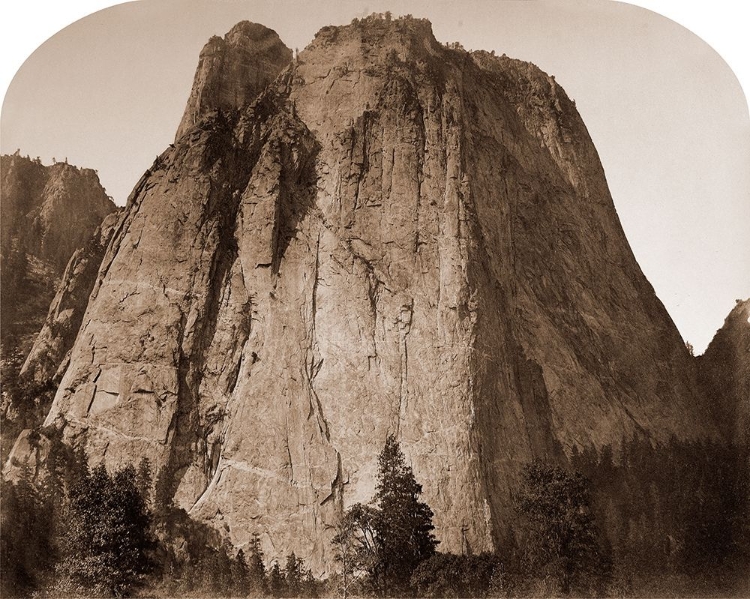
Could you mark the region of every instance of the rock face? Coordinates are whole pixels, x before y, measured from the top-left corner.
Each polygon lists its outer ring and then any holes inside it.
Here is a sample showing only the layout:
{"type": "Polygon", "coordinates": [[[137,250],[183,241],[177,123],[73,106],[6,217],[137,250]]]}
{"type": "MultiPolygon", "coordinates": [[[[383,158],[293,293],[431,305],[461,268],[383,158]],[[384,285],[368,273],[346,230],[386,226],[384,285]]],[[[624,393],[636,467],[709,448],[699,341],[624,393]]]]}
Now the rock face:
{"type": "Polygon", "coordinates": [[[261,25],[243,21],[231,29],[224,38],[213,36],[202,50],[191,93],[181,122],[176,135],[177,140],[208,114],[216,111],[236,109],[254,100],[278,75],[292,61],[292,52],[283,43],[274,31],[261,25]]]}
{"type": "Polygon", "coordinates": [[[1,214],[1,249],[3,288],[2,316],[3,328],[3,345],[7,352],[11,336],[17,339],[11,345],[19,343],[24,354],[28,351],[33,335],[38,332],[55,291],[56,284],[74,252],[86,244],[104,217],[116,210],[116,206],[106,194],[93,170],[81,169],[63,162],[48,166],[17,154],[0,158],[2,175],[1,214]]]}
{"type": "Polygon", "coordinates": [[[9,250],[15,239],[30,254],[53,265],[61,274],[75,250],[84,246],[106,215],[116,211],[116,206],[103,189],[94,170],[59,162],[48,167],[18,155],[2,157],[2,247],[4,252],[9,250]]]}
{"type": "Polygon", "coordinates": [[[702,356],[698,358],[700,379],[708,397],[717,414],[717,422],[723,423],[723,429],[727,440],[740,445],[747,445],[750,441],[750,299],[742,301],[738,300],[736,305],[727,317],[723,326],[717,333],[702,356]]]}
{"type": "MultiPolygon", "coordinates": [[[[490,550],[507,539],[511,494],[523,465],[535,456],[554,456],[583,447],[616,446],[633,435],[654,442],[717,436],[696,384],[691,359],[671,320],[638,267],[622,232],[598,157],[575,107],[555,81],[531,64],[447,48],[436,41],[427,20],[370,18],[346,27],[325,27],[291,65],[253,101],[251,89],[204,49],[190,104],[177,139],[137,184],[107,250],[47,422],[62,427],[69,443],[85,444],[91,460],[115,466],[148,455],[177,504],[223,531],[240,547],[257,531],[269,560],[296,552],[320,575],[332,562],[329,539],[342,508],[373,497],[378,454],[388,433],[396,433],[435,514],[436,532],[444,551],[490,550]]],[[[236,54],[255,56],[255,38],[242,34],[231,47],[236,54]]],[[[232,31],[257,31],[244,23],[232,31]]],[[[280,48],[278,65],[290,54],[280,48]]]]}
{"type": "Polygon", "coordinates": [[[61,283],[51,304],[46,319],[20,372],[22,377],[40,384],[58,379],[62,376],[62,372],[58,373],[61,366],[65,366],[65,359],[76,338],[106,249],[116,228],[119,217],[118,212],[108,214],[85,246],[76,250],[71,257],[62,277],[61,283]]]}

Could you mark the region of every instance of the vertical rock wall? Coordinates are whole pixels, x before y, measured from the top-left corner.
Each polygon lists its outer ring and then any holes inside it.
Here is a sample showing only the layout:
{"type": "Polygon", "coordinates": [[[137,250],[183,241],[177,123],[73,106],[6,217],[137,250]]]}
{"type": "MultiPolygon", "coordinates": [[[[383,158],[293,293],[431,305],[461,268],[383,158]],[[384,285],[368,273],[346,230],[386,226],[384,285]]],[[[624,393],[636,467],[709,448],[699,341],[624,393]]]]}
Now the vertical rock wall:
{"type": "MultiPolygon", "coordinates": [[[[225,95],[226,74],[239,72],[225,57],[212,67],[205,49],[176,146],[166,151],[139,182],[105,256],[66,371],[46,423],[62,426],[70,443],[85,443],[91,460],[116,466],[143,454],[151,458],[177,504],[222,530],[240,547],[257,531],[269,560],[295,552],[320,574],[332,563],[329,539],[342,508],[373,497],[378,454],[388,433],[396,433],[435,514],[436,531],[444,551],[490,550],[507,539],[511,493],[523,464],[535,456],[558,456],[577,447],[616,446],[634,434],[654,441],[716,435],[692,383],[689,357],[671,321],[637,266],[620,227],[596,153],[577,112],[560,87],[532,65],[444,48],[433,38],[429,22],[407,18],[394,21],[372,18],[347,27],[325,28],[267,90],[225,95]],[[196,110],[196,88],[209,103],[196,110]]],[[[235,54],[253,54],[253,36],[242,36],[235,54]]]]}

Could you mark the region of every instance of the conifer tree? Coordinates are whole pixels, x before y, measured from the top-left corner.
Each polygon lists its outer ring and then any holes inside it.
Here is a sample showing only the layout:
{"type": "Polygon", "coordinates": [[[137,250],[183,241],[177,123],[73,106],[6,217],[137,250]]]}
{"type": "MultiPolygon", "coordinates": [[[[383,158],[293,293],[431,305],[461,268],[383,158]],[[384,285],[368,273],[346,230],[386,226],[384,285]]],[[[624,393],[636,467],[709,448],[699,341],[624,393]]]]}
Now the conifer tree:
{"type": "Polygon", "coordinates": [[[375,501],[377,507],[354,504],[343,516],[333,540],[336,558],[340,565],[344,596],[347,596],[353,581],[365,574],[378,593],[407,592],[411,575],[419,563],[435,554],[437,542],[433,534],[432,511],[427,504],[419,500],[422,491],[394,436],[390,435],[380,456],[375,501]]]}
{"type": "Polygon", "coordinates": [[[433,533],[434,527],[432,523],[433,512],[428,505],[419,499],[422,492],[422,486],[416,482],[412,469],[407,465],[399,444],[393,435],[389,435],[384,448],[379,457],[379,468],[375,499],[379,509],[375,527],[380,548],[380,572],[385,593],[389,590],[404,590],[414,570],[420,562],[434,555],[437,543],[433,533]]]}
{"type": "Polygon", "coordinates": [[[282,574],[278,563],[275,561],[269,573],[268,582],[268,589],[270,594],[275,597],[281,597],[285,595],[286,587],[284,578],[282,574]]]}
{"type": "Polygon", "coordinates": [[[258,533],[254,533],[249,543],[248,552],[248,585],[252,591],[258,594],[264,594],[266,589],[265,578],[266,580],[266,573],[263,558],[264,557],[258,533]]]}
{"type": "Polygon", "coordinates": [[[302,579],[303,581],[304,571],[303,560],[297,558],[293,551],[287,558],[284,574],[287,595],[291,597],[298,597],[300,594],[302,579]]]}
{"type": "Polygon", "coordinates": [[[136,484],[136,473],[131,464],[110,476],[102,463],[89,474],[84,472],[80,481],[71,488],[67,508],[66,519],[67,523],[63,541],[64,558],[61,564],[61,572],[85,588],[118,596],[128,592],[140,584],[153,567],[149,554],[154,545],[150,532],[150,514],[136,484]]]}
{"type": "Polygon", "coordinates": [[[249,580],[248,573],[248,568],[244,552],[241,548],[232,560],[230,569],[231,583],[233,595],[240,596],[245,596],[247,593],[247,589],[249,580]]]}

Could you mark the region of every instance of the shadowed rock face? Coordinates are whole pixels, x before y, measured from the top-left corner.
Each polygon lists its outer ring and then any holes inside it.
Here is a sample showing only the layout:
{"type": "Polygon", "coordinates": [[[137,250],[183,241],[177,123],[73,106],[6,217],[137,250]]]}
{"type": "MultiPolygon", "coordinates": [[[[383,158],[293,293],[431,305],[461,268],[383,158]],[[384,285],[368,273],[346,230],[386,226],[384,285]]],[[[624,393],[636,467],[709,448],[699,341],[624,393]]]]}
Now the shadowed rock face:
{"type": "Polygon", "coordinates": [[[47,166],[20,156],[2,156],[2,246],[4,254],[15,241],[28,253],[51,264],[60,275],[74,251],[84,246],[105,216],[116,210],[116,206],[103,189],[94,170],[76,167],[63,162],[47,166]]]}
{"type": "Polygon", "coordinates": [[[742,301],[738,300],[736,305],[727,317],[722,328],[717,333],[709,345],[705,353],[697,359],[701,382],[708,398],[717,416],[717,422],[722,423],[724,432],[728,441],[743,445],[750,443],[750,299],[742,301]]]}
{"type": "MultiPolygon", "coordinates": [[[[266,557],[277,560],[294,550],[320,575],[331,562],[331,530],[343,508],[373,496],[378,455],[388,433],[396,433],[433,510],[442,550],[460,552],[464,539],[475,552],[491,549],[507,538],[511,495],[523,464],[536,456],[558,456],[579,447],[614,445],[635,435],[655,442],[716,436],[696,386],[691,360],[671,320],[641,272],[623,235],[598,157],[574,105],[555,81],[528,63],[445,48],[434,39],[429,22],[409,18],[392,21],[372,17],[351,26],[324,28],[288,69],[250,104],[251,92],[231,96],[229,109],[215,112],[227,84],[222,60],[213,70],[203,51],[196,81],[205,81],[200,97],[212,99],[190,128],[184,121],[177,139],[138,183],[106,253],[47,423],[62,426],[69,442],[85,444],[91,460],[115,466],[148,455],[177,504],[224,531],[239,546],[260,532],[266,557]]],[[[234,52],[254,54],[253,37],[242,35],[234,52]]]]}

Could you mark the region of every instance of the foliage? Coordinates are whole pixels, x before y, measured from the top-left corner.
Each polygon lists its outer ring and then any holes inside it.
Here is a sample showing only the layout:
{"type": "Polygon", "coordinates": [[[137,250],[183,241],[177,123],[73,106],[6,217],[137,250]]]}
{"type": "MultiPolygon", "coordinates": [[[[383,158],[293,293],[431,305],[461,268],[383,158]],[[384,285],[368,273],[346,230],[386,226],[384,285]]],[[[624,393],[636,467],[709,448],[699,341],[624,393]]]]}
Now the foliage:
{"type": "Polygon", "coordinates": [[[53,398],[56,388],[52,381],[41,383],[25,379],[19,374],[25,358],[25,354],[10,342],[2,347],[3,358],[1,363],[0,380],[2,384],[2,411],[0,415],[0,425],[3,431],[0,457],[4,463],[12,446],[13,442],[24,429],[36,427],[44,418],[53,398]]]}
{"type": "Polygon", "coordinates": [[[49,496],[41,492],[32,485],[30,471],[24,468],[22,478],[15,484],[2,480],[2,501],[0,512],[0,547],[1,595],[5,597],[27,596],[32,591],[41,587],[45,578],[52,573],[56,553],[53,539],[49,533],[54,525],[54,516],[49,496]]]}
{"type": "Polygon", "coordinates": [[[299,596],[300,592],[302,579],[305,574],[303,560],[297,558],[295,554],[293,553],[287,556],[287,561],[284,569],[285,589],[287,595],[293,597],[299,596]]]}
{"type": "Polygon", "coordinates": [[[274,562],[269,573],[268,580],[268,590],[271,595],[275,597],[283,597],[286,593],[286,583],[279,566],[278,562],[274,562]]]}
{"type": "Polygon", "coordinates": [[[580,473],[569,474],[560,468],[535,461],[524,468],[522,489],[516,498],[517,511],[526,519],[526,560],[529,573],[533,572],[552,583],[552,592],[566,594],[572,591],[581,592],[602,588],[611,569],[610,562],[600,543],[600,537],[590,505],[588,482],[580,473]]]}
{"type": "Polygon", "coordinates": [[[254,533],[249,543],[248,552],[249,550],[248,565],[248,587],[250,591],[261,595],[266,592],[266,573],[263,559],[264,555],[261,547],[259,535],[254,533]]]}
{"type": "Polygon", "coordinates": [[[649,442],[634,439],[621,447],[615,456],[611,448],[574,453],[571,464],[592,481],[592,507],[612,549],[615,568],[624,588],[649,594],[658,593],[659,579],[679,577],[687,581],[685,588],[694,590],[697,585],[707,585],[711,592],[734,593],[734,585],[746,579],[750,566],[750,473],[747,448],[731,446],[716,442],[672,440],[665,444],[653,446],[649,442]]]}
{"type": "MultiPolygon", "coordinates": [[[[619,448],[574,453],[570,463],[579,475],[537,462],[526,467],[515,501],[521,518],[513,522],[519,545],[502,547],[503,555],[436,555],[430,509],[419,500],[421,489],[395,440],[391,436],[380,455],[376,494],[372,505],[355,504],[343,514],[332,542],[338,570],[325,594],[448,597],[468,597],[578,594],[651,596],[695,594],[746,595],[750,545],[749,450],[716,443],[675,441],[659,446],[634,441],[619,448]]],[[[63,443],[61,430],[50,427],[29,433],[29,444],[38,448],[34,469],[23,467],[16,483],[3,481],[0,517],[0,556],[2,571],[2,596],[123,595],[147,587],[149,596],[244,596],[315,597],[321,592],[320,584],[294,553],[266,573],[259,534],[254,534],[243,551],[237,552],[218,530],[193,520],[170,502],[167,483],[162,484],[162,509],[152,519],[149,507],[159,499],[159,484],[152,484],[152,468],[147,459],[111,474],[101,465],[90,472],[84,452],[63,443]]],[[[161,481],[171,480],[166,468],[159,469],[161,481]]]]}
{"type": "Polygon", "coordinates": [[[60,565],[61,573],[87,588],[101,590],[116,596],[120,596],[141,585],[153,568],[150,552],[154,547],[154,541],[150,534],[150,513],[138,488],[135,468],[131,464],[117,471],[111,477],[102,463],[71,488],[65,515],[67,524],[63,539],[65,557],[60,565]]]}
{"type": "Polygon", "coordinates": [[[499,582],[502,577],[502,565],[498,556],[493,554],[485,553],[478,555],[460,555],[437,553],[431,557],[421,562],[414,571],[411,578],[411,586],[417,596],[438,598],[449,597],[485,597],[493,586],[502,586],[499,582]]]}
{"type": "Polygon", "coordinates": [[[427,504],[419,500],[422,490],[393,435],[389,435],[384,448],[379,457],[379,466],[375,500],[377,507],[355,504],[343,516],[333,541],[336,559],[340,564],[343,595],[348,595],[350,583],[365,576],[369,583],[377,592],[384,595],[408,591],[412,573],[419,563],[435,554],[437,542],[433,534],[432,511],[427,504]]]}
{"type": "Polygon", "coordinates": [[[353,505],[345,512],[337,526],[337,531],[332,540],[335,559],[338,563],[340,568],[340,577],[339,592],[347,598],[351,591],[361,585],[366,577],[371,583],[377,578],[380,567],[381,546],[377,534],[378,512],[376,508],[357,503],[353,505]]]}

